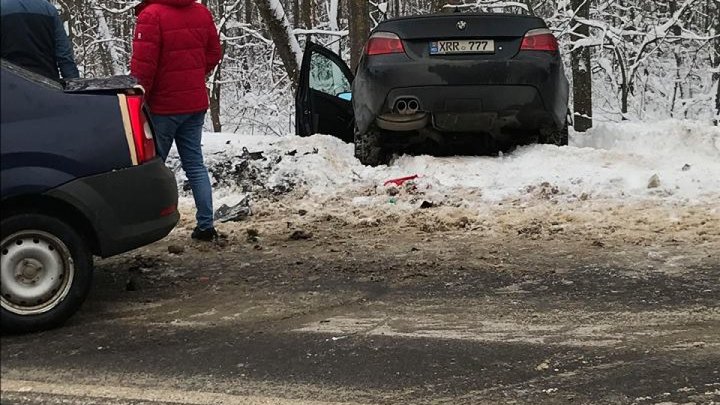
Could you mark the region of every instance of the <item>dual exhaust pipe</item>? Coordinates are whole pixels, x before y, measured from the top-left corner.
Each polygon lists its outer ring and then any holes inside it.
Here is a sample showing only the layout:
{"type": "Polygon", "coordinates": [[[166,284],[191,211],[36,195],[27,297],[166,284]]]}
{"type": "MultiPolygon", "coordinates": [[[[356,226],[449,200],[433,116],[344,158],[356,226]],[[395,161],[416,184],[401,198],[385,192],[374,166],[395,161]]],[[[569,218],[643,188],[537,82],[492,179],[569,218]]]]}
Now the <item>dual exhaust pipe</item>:
{"type": "Polygon", "coordinates": [[[404,98],[399,98],[395,103],[394,108],[395,112],[405,115],[411,115],[417,113],[420,107],[419,102],[416,98],[412,97],[408,97],[404,98]]]}
{"type": "Polygon", "coordinates": [[[379,128],[389,131],[400,132],[415,131],[427,127],[431,115],[425,111],[420,111],[421,107],[418,98],[411,96],[402,96],[396,98],[392,105],[392,112],[377,116],[375,121],[379,128]]]}

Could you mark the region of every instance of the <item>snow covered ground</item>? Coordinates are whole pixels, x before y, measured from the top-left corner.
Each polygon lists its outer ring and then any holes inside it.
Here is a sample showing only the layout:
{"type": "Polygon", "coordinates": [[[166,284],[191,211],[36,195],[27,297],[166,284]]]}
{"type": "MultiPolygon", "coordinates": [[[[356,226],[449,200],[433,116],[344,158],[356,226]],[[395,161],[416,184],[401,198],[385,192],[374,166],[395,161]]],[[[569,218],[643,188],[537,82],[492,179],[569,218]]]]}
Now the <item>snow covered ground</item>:
{"type": "MultiPolygon", "coordinates": [[[[406,207],[418,205],[427,200],[434,204],[469,208],[517,200],[530,203],[534,200],[565,202],[592,200],[619,200],[687,205],[716,203],[720,211],[720,128],[695,122],[665,121],[657,123],[619,123],[601,124],[584,134],[571,134],[570,146],[530,145],[501,156],[461,156],[455,157],[399,156],[390,165],[373,168],[361,165],[353,156],[353,146],[330,136],[318,135],[307,138],[206,133],[203,142],[208,165],[214,177],[216,204],[232,204],[248,193],[253,201],[272,196],[292,195],[302,206],[340,200],[358,207],[379,204],[406,207]],[[420,176],[397,190],[390,190],[383,185],[387,180],[412,175],[420,176]],[[244,148],[250,152],[263,152],[263,159],[252,159],[242,153],[244,148]]],[[[185,179],[177,160],[171,157],[169,164],[175,167],[179,180],[185,179]]]]}

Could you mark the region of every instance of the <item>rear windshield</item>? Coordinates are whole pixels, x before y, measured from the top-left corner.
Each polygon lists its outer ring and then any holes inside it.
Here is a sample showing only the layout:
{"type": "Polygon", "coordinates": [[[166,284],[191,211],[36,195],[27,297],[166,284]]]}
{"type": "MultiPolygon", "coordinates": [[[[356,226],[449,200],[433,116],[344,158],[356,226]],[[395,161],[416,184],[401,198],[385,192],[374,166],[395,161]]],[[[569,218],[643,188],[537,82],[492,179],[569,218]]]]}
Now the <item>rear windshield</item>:
{"type": "Polygon", "coordinates": [[[462,13],[485,14],[491,14],[496,15],[500,14],[519,15],[534,15],[533,11],[527,4],[516,2],[496,2],[498,3],[482,4],[478,3],[472,4],[450,5],[446,5],[441,9],[440,13],[462,13]]]}
{"type": "Polygon", "coordinates": [[[37,74],[12,63],[4,59],[0,59],[0,63],[3,70],[7,70],[27,80],[40,85],[57,90],[62,91],[63,87],[61,83],[47,77],[37,74]]]}

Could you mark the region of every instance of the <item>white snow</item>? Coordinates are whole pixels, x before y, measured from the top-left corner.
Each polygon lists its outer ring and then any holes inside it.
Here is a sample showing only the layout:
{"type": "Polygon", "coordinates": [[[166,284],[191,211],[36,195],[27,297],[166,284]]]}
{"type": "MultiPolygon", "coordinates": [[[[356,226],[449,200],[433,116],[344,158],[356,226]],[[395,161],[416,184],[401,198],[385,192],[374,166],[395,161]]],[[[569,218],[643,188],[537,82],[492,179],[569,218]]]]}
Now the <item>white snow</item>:
{"type": "MultiPolygon", "coordinates": [[[[241,155],[244,146],[250,151],[264,151],[267,161],[253,163],[267,171],[266,188],[289,184],[306,199],[321,203],[340,197],[357,205],[367,205],[388,199],[384,182],[390,179],[418,174],[414,184],[425,200],[469,207],[511,200],[553,199],[558,202],[589,199],[598,200],[656,201],[677,204],[717,204],[720,210],[720,128],[701,123],[682,121],[666,121],[655,123],[623,123],[601,124],[584,134],[571,134],[571,146],[529,145],[502,156],[459,156],[453,157],[399,156],[390,165],[373,168],[361,165],[353,155],[353,146],[330,136],[318,135],[306,138],[207,133],[204,137],[204,150],[210,165],[241,155]],[[661,180],[658,188],[648,188],[648,182],[655,174],[661,180]],[[292,151],[298,151],[293,157],[287,154],[292,151]]],[[[218,201],[235,200],[243,191],[228,188],[215,190],[218,201]]]]}

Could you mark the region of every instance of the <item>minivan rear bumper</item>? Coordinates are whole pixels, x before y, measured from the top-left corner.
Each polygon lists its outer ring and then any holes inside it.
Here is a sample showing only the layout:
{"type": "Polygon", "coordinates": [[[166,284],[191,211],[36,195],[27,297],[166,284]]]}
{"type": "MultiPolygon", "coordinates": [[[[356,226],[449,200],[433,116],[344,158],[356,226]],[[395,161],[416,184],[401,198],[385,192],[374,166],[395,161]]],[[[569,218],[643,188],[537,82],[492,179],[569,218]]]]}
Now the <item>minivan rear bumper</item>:
{"type": "Polygon", "coordinates": [[[167,236],[180,219],[177,209],[178,197],[177,185],[174,175],[158,157],[146,163],[120,170],[78,179],[46,192],[50,196],[64,201],[75,207],[88,219],[94,230],[99,256],[107,257],[119,254],[154,242],[167,236]]]}

